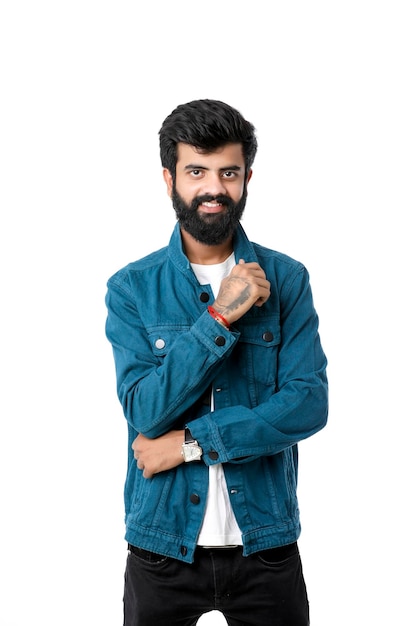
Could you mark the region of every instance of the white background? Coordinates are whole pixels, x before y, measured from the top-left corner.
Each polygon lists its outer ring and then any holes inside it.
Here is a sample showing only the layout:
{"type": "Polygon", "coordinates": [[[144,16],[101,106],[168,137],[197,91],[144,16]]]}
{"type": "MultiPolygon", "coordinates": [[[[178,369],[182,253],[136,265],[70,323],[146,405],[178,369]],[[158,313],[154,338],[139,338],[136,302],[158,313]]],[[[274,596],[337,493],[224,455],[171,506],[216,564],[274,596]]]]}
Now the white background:
{"type": "MultiPolygon", "coordinates": [[[[167,243],[175,218],[162,181],[157,135],[163,119],[179,104],[197,98],[219,98],[238,108],[257,128],[259,146],[243,224],[252,240],[282,251],[305,263],[309,270],[329,368],[331,410],[327,428],[300,446],[300,500],[303,528],[300,544],[310,599],[312,626],[356,626],[410,624],[415,620],[415,512],[416,332],[415,278],[416,152],[416,22],[411,1],[381,1],[211,2],[37,1],[5,0],[0,9],[1,342],[0,451],[1,501],[0,566],[1,582],[0,625],[121,626],[125,552],[122,493],[126,461],[126,429],[116,394],[112,351],[104,336],[106,280],[119,267],[167,243]]],[[[200,624],[224,624],[222,616],[211,613],[200,624]]]]}

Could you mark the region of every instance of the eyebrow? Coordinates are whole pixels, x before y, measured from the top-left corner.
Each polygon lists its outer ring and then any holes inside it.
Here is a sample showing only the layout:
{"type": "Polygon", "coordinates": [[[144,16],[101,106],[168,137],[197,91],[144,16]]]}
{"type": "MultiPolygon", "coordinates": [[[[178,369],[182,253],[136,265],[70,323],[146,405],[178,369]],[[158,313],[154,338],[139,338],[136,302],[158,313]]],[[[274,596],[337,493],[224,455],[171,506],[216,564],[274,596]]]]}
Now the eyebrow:
{"type": "MultiPolygon", "coordinates": [[[[210,168],[197,164],[191,164],[184,166],[184,170],[209,170],[210,168]]],[[[239,171],[243,168],[237,165],[231,165],[231,166],[219,168],[219,171],[239,171]]]]}

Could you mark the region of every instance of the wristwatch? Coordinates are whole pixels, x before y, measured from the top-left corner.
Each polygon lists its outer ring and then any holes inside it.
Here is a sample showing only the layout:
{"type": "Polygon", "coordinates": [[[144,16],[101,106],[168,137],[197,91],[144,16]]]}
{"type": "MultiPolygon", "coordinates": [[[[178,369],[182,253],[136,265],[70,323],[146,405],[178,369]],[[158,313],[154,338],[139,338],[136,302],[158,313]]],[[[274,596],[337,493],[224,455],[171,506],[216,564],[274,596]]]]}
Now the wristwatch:
{"type": "Polygon", "coordinates": [[[203,452],[197,441],[193,438],[189,429],[185,427],[185,439],[182,445],[182,454],[185,462],[196,461],[202,460],[201,459],[203,452]]]}

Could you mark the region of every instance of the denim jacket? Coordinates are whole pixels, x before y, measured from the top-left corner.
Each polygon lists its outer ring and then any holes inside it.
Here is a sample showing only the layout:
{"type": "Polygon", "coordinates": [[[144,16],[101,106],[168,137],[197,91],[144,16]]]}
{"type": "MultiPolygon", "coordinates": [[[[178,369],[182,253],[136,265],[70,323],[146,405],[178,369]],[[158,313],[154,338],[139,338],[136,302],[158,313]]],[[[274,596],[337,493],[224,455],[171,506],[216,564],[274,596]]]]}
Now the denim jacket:
{"type": "Polygon", "coordinates": [[[303,265],[283,254],[250,242],[240,224],[234,235],[234,258],[259,262],[271,284],[271,296],[262,307],[253,307],[228,330],[213,319],[206,307],[215,300],[209,285],[200,285],[182,248],[180,231],[177,223],[168,246],[126,266],[108,280],[106,299],[107,311],[106,334],[113,347],[118,394],[128,425],[128,467],[125,485],[126,540],[134,545],[188,562],[192,560],[204,514],[208,489],[208,465],[222,463],[232,506],[242,534],[243,555],[296,541],[301,531],[296,491],[298,457],[297,444],[326,426],[328,406],[326,363],[318,332],[318,318],[313,305],[308,273],[303,265]],[[136,464],[131,445],[139,432],[153,439],[173,429],[182,429],[187,425],[203,450],[202,461],[185,463],[145,480],[136,464]],[[209,396],[212,388],[214,396],[214,411],[210,410],[209,396]]]}

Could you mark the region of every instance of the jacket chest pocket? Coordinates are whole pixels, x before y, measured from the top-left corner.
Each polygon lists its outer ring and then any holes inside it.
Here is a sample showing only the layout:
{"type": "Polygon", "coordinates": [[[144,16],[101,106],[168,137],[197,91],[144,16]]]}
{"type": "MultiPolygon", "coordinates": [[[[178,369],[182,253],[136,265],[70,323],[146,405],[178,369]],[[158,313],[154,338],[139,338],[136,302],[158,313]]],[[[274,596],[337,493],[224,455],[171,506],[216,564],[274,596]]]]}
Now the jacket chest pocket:
{"type": "Polygon", "coordinates": [[[281,338],[281,333],[278,316],[270,316],[260,319],[246,319],[239,322],[239,330],[241,334],[236,356],[236,362],[241,373],[249,382],[253,381],[268,386],[277,386],[277,378],[279,349],[281,338]]]}

